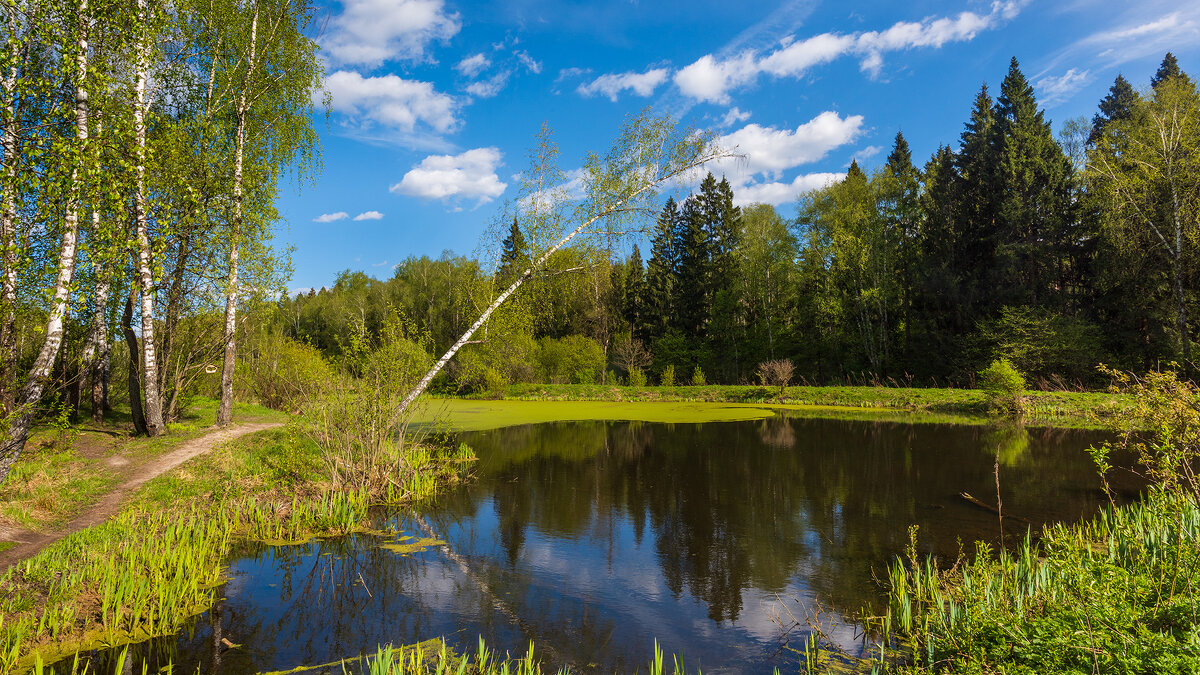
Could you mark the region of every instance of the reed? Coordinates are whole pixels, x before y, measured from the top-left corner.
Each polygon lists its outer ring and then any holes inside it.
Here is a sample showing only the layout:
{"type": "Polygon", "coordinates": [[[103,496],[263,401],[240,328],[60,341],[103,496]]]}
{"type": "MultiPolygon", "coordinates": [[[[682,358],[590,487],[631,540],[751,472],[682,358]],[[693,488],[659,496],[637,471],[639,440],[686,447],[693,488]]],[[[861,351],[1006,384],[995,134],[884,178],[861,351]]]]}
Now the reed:
{"type": "Polygon", "coordinates": [[[1027,538],[1016,550],[995,552],[980,544],[973,562],[961,562],[952,570],[941,570],[928,559],[893,566],[889,574],[890,596],[887,627],[879,624],[891,649],[879,664],[885,672],[1200,672],[1200,505],[1156,489],[1138,504],[1108,509],[1086,524],[1048,526],[1038,544],[1027,538]]]}
{"type": "Polygon", "coordinates": [[[411,462],[420,469],[417,476],[400,485],[397,492],[381,497],[360,489],[333,489],[327,480],[304,469],[303,454],[318,452],[289,429],[256,435],[216,451],[213,456],[148,483],[122,512],[107,522],[67,537],[0,574],[0,673],[33,669],[38,658],[47,664],[96,645],[118,645],[179,632],[187,619],[211,606],[225,570],[225,561],[236,543],[251,540],[279,544],[368,530],[368,510],[375,503],[410,502],[431,497],[462,474],[473,455],[466,445],[451,449],[413,448],[411,462]]]}

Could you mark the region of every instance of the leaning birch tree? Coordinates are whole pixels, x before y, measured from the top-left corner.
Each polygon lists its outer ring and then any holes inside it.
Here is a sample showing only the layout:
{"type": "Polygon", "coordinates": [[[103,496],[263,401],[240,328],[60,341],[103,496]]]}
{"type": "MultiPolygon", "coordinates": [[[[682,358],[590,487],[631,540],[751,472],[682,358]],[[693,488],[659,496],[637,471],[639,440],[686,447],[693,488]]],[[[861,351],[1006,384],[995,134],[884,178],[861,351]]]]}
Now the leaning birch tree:
{"type": "Polygon", "coordinates": [[[553,180],[559,177],[556,166],[550,180],[538,175],[525,177],[525,184],[537,186],[517,203],[532,231],[531,243],[536,247],[528,265],[507,288],[497,295],[465,333],[440,357],[402,401],[398,413],[404,414],[454,356],[490,318],[503,305],[529,280],[544,270],[554,254],[582,234],[612,239],[644,230],[657,212],[656,198],[661,190],[690,178],[695,171],[712,161],[732,157],[733,153],[715,145],[710,135],[679,127],[669,116],[657,116],[646,110],[628,120],[610,150],[602,157],[593,153],[587,158],[580,179],[583,198],[575,202],[563,184],[553,180]]]}
{"type": "Polygon", "coordinates": [[[151,101],[148,86],[152,47],[150,38],[154,15],[146,0],[137,0],[137,8],[133,110],[134,124],[134,189],[133,202],[136,251],[136,274],[140,290],[142,381],[145,403],[145,418],[148,436],[164,435],[167,431],[163,417],[163,407],[158,385],[158,367],[154,329],[155,278],[149,225],[149,197],[146,184],[147,152],[147,127],[151,101]]]}

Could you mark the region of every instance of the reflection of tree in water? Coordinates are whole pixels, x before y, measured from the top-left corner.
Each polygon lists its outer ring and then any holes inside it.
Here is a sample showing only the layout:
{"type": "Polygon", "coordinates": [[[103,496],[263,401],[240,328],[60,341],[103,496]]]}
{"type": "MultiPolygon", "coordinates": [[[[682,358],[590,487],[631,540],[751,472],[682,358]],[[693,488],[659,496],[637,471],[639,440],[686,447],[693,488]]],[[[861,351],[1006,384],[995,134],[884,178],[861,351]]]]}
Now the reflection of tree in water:
{"type": "Polygon", "coordinates": [[[947,558],[958,554],[959,542],[996,536],[995,517],[957,497],[961,491],[995,498],[994,465],[999,447],[1004,512],[1022,515],[1037,527],[1045,520],[1078,518],[1094,512],[1101,500],[1090,461],[1082,450],[1094,437],[1078,432],[849,421],[774,417],[757,422],[690,425],[583,423],[531,426],[471,439],[493,476],[490,486],[510,567],[516,564],[529,525],[551,535],[610,537],[614,519],[626,518],[641,542],[645,525],[650,524],[664,581],[674,594],[688,592],[703,601],[714,621],[738,619],[745,590],[781,591],[798,575],[832,607],[853,613],[877,600],[876,579],[907,543],[907,526],[919,524],[921,549],[947,558]]]}

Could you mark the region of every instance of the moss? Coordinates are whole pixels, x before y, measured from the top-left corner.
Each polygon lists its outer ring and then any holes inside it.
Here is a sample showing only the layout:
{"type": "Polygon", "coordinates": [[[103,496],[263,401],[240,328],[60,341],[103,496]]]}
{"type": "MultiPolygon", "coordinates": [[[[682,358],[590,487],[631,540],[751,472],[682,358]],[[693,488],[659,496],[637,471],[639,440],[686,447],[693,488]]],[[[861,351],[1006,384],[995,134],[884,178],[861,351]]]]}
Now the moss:
{"type": "Polygon", "coordinates": [[[486,401],[455,399],[432,399],[414,416],[413,423],[424,426],[444,424],[448,431],[474,431],[521,425],[560,421],[634,421],[668,423],[696,423],[756,420],[774,416],[780,410],[834,414],[854,410],[832,406],[820,406],[698,402],[588,401],[555,400],[543,401],[526,401],[516,400],[486,401]]]}

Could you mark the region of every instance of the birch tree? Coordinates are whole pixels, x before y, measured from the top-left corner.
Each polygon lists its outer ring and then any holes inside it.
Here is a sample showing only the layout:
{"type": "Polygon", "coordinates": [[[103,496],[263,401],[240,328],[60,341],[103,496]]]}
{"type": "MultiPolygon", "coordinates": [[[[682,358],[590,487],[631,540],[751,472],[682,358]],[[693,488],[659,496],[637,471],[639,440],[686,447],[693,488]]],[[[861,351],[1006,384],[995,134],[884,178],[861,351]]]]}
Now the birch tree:
{"type": "MultiPolygon", "coordinates": [[[[270,206],[270,200],[260,199],[263,193],[273,196],[283,165],[296,161],[301,171],[309,166],[316,155],[316,135],[311,125],[313,95],[321,86],[322,68],[316,42],[308,35],[315,11],[305,3],[294,0],[251,0],[247,6],[229,1],[210,4],[213,18],[227,17],[228,35],[211,38],[214,51],[213,68],[208,97],[228,101],[227,116],[231,123],[234,151],[231,213],[227,231],[229,245],[223,330],[224,353],[217,425],[227,425],[232,421],[233,381],[237,350],[236,337],[238,305],[241,298],[240,274],[245,247],[263,239],[273,215],[273,207],[248,214],[248,192],[257,190],[260,206],[270,206]]],[[[219,20],[212,24],[218,31],[222,26],[219,20]]]]}
{"type": "Polygon", "coordinates": [[[1175,328],[1179,350],[1185,360],[1191,359],[1191,343],[1185,282],[1187,260],[1193,256],[1200,233],[1200,99],[1195,84],[1184,75],[1164,79],[1134,104],[1130,118],[1109,121],[1090,156],[1089,171],[1098,193],[1106,198],[1105,217],[1110,236],[1119,246],[1153,248],[1165,259],[1172,280],[1175,328]]]}
{"type": "MultiPolygon", "coordinates": [[[[72,84],[73,100],[70,105],[74,124],[74,142],[63,145],[55,157],[68,171],[54,285],[46,318],[43,342],[15,404],[15,409],[9,419],[6,437],[0,451],[0,484],[4,481],[23,449],[33,423],[34,407],[43,395],[63,341],[64,324],[70,309],[70,297],[77,259],[82,188],[86,167],[82,166],[82,160],[86,155],[88,136],[88,29],[91,17],[87,0],[79,0],[59,18],[69,30],[64,31],[64,53],[59,66],[72,84]]],[[[41,197],[53,196],[52,192],[41,197]]]]}
{"type": "Polygon", "coordinates": [[[620,135],[606,155],[591,154],[585,163],[580,180],[583,198],[575,203],[557,173],[549,178],[538,175],[526,177],[526,185],[533,186],[521,201],[527,213],[523,221],[532,220],[534,226],[527,228],[527,236],[535,251],[528,265],[506,289],[497,295],[465,333],[443,354],[401,402],[398,413],[403,415],[426,389],[434,378],[495,312],[530,279],[544,270],[553,255],[577,237],[591,235],[610,239],[634,232],[642,232],[657,210],[654,199],[663,188],[690,175],[707,163],[734,155],[715,145],[708,135],[677,127],[669,117],[658,117],[646,111],[627,120],[620,135]]]}

